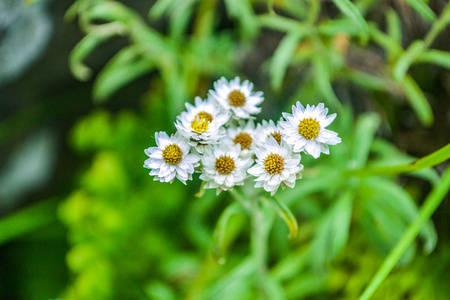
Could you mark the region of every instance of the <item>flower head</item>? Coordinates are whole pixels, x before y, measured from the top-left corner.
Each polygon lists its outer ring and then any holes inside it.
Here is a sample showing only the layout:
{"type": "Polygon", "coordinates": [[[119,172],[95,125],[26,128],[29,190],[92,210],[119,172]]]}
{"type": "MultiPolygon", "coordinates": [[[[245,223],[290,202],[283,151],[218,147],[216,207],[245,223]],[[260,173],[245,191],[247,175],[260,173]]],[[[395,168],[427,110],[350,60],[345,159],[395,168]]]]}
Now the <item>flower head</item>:
{"type": "Polygon", "coordinates": [[[253,160],[249,158],[243,158],[239,157],[240,151],[240,146],[239,144],[232,147],[227,147],[220,145],[215,145],[213,149],[207,149],[202,157],[203,171],[199,178],[206,182],[204,188],[217,188],[217,194],[224,190],[232,190],[235,185],[243,185],[247,175],[246,173],[248,169],[252,164],[253,160]]]}
{"type": "Polygon", "coordinates": [[[289,145],[282,140],[279,145],[274,137],[265,137],[265,148],[258,147],[254,150],[257,157],[255,165],[248,170],[248,173],[256,177],[255,187],[257,188],[262,187],[273,196],[277,191],[280,186],[284,189],[287,186],[294,188],[296,179],[302,178],[300,171],[304,168],[300,163],[301,158],[300,154],[294,154],[289,145]]]}
{"type": "Polygon", "coordinates": [[[234,118],[248,119],[252,115],[259,114],[262,109],[256,106],[264,101],[263,94],[262,92],[252,92],[253,84],[246,80],[241,85],[239,76],[229,82],[223,77],[214,83],[214,90],[209,91],[210,95],[224,110],[232,112],[234,118]]]}
{"type": "Polygon", "coordinates": [[[249,157],[254,153],[253,150],[255,146],[255,125],[252,119],[247,122],[243,122],[238,126],[231,125],[227,130],[226,137],[222,140],[225,144],[231,147],[235,145],[240,144],[241,148],[241,156],[245,157],[249,157]]]}
{"type": "Polygon", "coordinates": [[[199,153],[203,153],[205,148],[209,145],[217,144],[219,139],[225,136],[226,130],[222,127],[228,120],[231,114],[223,112],[215,103],[208,100],[204,101],[199,97],[195,97],[195,106],[188,103],[186,103],[187,111],[181,113],[177,118],[175,125],[179,133],[187,139],[189,140],[189,144],[194,147],[199,153]]]}
{"type": "Polygon", "coordinates": [[[336,114],[327,115],[328,109],[321,103],[316,106],[312,105],[313,106],[307,105],[305,109],[299,101],[292,107],[292,114],[287,113],[283,113],[283,117],[287,120],[279,123],[285,141],[292,146],[294,152],[299,152],[303,151],[315,158],[319,157],[321,153],[329,154],[329,149],[328,145],[335,145],[341,142],[341,139],[337,136],[338,134],[325,128],[336,118],[336,114]]]}
{"type": "Polygon", "coordinates": [[[170,137],[164,132],[156,132],[155,136],[157,147],[151,147],[145,150],[145,152],[149,157],[144,163],[144,167],[151,170],[149,174],[153,176],[155,181],[168,182],[172,183],[176,177],[185,184],[187,180],[192,180],[192,176],[195,167],[199,166],[200,156],[193,154],[189,154],[190,147],[187,140],[177,133],[170,137]]]}
{"type": "Polygon", "coordinates": [[[258,146],[263,147],[265,146],[265,142],[266,138],[271,136],[280,144],[282,137],[279,126],[275,125],[274,121],[270,120],[268,121],[264,120],[263,119],[262,124],[258,124],[255,131],[255,139],[258,146]]]}

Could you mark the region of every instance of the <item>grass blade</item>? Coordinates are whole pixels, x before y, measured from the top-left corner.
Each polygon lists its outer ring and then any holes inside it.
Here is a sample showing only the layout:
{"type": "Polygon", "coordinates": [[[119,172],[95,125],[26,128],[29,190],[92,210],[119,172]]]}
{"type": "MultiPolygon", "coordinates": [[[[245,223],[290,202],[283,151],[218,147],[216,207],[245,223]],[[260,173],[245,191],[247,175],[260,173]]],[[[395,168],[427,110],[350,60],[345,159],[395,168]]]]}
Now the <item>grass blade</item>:
{"type": "Polygon", "coordinates": [[[363,16],[360,13],[354,4],[348,0],[332,0],[342,13],[350,19],[354,21],[359,28],[360,30],[360,34],[363,41],[363,42],[367,42],[369,38],[369,27],[363,16]]]}
{"type": "Polygon", "coordinates": [[[429,103],[424,94],[416,82],[408,75],[406,75],[401,83],[405,94],[411,105],[418,117],[422,124],[428,127],[432,125],[434,120],[433,112],[429,103]]]}

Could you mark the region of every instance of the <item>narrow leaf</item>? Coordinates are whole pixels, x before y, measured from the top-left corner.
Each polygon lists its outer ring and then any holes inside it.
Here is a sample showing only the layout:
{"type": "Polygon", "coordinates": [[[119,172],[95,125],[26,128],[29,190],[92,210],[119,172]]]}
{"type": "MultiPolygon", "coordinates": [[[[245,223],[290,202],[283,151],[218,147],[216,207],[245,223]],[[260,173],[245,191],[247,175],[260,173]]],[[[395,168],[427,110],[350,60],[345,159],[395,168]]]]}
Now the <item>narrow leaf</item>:
{"type": "Polygon", "coordinates": [[[431,217],[447,194],[450,188],[450,168],[447,168],[443,175],[441,184],[437,185],[427,197],[419,212],[418,216],[412,224],[408,228],[393,250],[392,250],[366,288],[360,298],[360,300],[369,300],[394,267],[416,237],[424,225],[431,217]]]}
{"type": "Polygon", "coordinates": [[[259,16],[257,18],[259,25],[265,27],[275,30],[286,32],[295,32],[300,31],[298,32],[306,33],[310,32],[309,27],[306,25],[292,19],[276,15],[265,15],[259,16]]]}
{"type": "Polygon", "coordinates": [[[423,1],[421,0],[406,0],[407,3],[418,13],[427,20],[431,22],[436,20],[436,16],[429,6],[423,1]]]}
{"type": "Polygon", "coordinates": [[[353,20],[360,30],[360,34],[363,41],[364,42],[366,42],[369,38],[369,27],[364,18],[352,2],[348,0],[332,0],[342,13],[350,19],[353,20]]]}
{"type": "Polygon", "coordinates": [[[387,30],[389,35],[397,44],[401,45],[402,43],[402,39],[401,22],[399,17],[397,13],[393,9],[389,9],[386,16],[387,18],[387,30]]]}
{"type": "Polygon", "coordinates": [[[428,127],[433,124],[434,118],[432,110],[428,101],[420,88],[416,82],[408,75],[406,75],[401,83],[405,94],[411,105],[418,117],[422,124],[428,127]]]}
{"type": "Polygon", "coordinates": [[[319,91],[323,94],[323,96],[327,102],[333,109],[333,110],[338,112],[342,110],[342,105],[339,100],[336,96],[333,89],[331,82],[331,76],[329,68],[328,70],[328,65],[324,57],[320,56],[321,55],[317,55],[313,57],[312,62],[314,70],[314,78],[319,91]]]}
{"type": "Polygon", "coordinates": [[[401,81],[404,77],[409,68],[417,59],[426,48],[425,42],[419,40],[412,43],[404,53],[400,56],[399,56],[397,61],[392,70],[393,76],[396,81],[401,81]]]}
{"type": "Polygon", "coordinates": [[[373,113],[367,113],[362,115],[357,119],[355,132],[353,136],[352,161],[352,167],[359,168],[363,167],[367,161],[374,136],[381,122],[379,116],[373,113]]]}
{"type": "Polygon", "coordinates": [[[148,14],[148,17],[152,19],[158,19],[169,12],[172,7],[179,1],[177,0],[158,0],[151,8],[148,14]]]}
{"type": "Polygon", "coordinates": [[[303,37],[303,34],[298,32],[291,32],[286,35],[280,43],[275,52],[270,62],[269,71],[271,78],[271,83],[274,89],[277,90],[281,87],[287,68],[291,60],[295,50],[298,44],[303,37]]]}
{"type": "Polygon", "coordinates": [[[346,33],[350,35],[351,36],[355,36],[359,35],[359,32],[358,27],[356,27],[352,21],[348,19],[342,19],[338,20],[329,20],[322,22],[319,26],[319,33],[325,35],[333,37],[340,33],[346,33]]]}
{"type": "Polygon", "coordinates": [[[421,55],[419,56],[417,61],[423,63],[430,63],[438,65],[445,68],[450,69],[450,52],[447,52],[439,50],[432,49],[425,52],[421,53],[421,55]]]}
{"type": "Polygon", "coordinates": [[[290,210],[279,198],[275,196],[270,198],[270,202],[276,209],[280,217],[281,217],[288,227],[289,231],[289,237],[290,239],[295,237],[298,233],[298,224],[296,219],[292,212],[290,210]]]}
{"type": "Polygon", "coordinates": [[[227,227],[231,217],[237,214],[246,212],[242,208],[242,207],[239,203],[235,202],[228,206],[223,212],[218,221],[214,232],[213,239],[213,245],[212,252],[214,256],[220,264],[224,264],[226,262],[225,255],[225,239],[227,227]]]}

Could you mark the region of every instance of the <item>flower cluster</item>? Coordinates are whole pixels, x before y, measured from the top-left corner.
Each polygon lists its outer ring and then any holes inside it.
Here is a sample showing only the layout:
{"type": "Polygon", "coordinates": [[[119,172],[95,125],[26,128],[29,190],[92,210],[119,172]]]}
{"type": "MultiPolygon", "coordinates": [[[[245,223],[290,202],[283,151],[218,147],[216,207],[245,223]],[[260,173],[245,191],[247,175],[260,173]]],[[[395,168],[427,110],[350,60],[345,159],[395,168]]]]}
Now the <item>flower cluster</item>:
{"type": "Polygon", "coordinates": [[[293,188],[297,179],[301,178],[301,151],[316,158],[322,153],[329,154],[329,146],[342,142],[336,133],[325,128],[335,119],[336,114],[327,115],[328,111],[321,102],[318,106],[307,105],[306,109],[299,101],[292,108],[292,113],[282,113],[283,117],[276,123],[271,120],[255,125],[253,117],[261,112],[260,104],[264,101],[263,92],[253,92],[253,84],[248,81],[241,82],[239,76],[228,82],[224,77],[214,83],[214,89],[210,90],[206,101],[197,96],[194,105],[186,103],[186,110],[178,116],[175,125],[177,132],[170,137],[164,132],[155,133],[157,147],[149,147],[145,152],[149,157],[144,163],[144,167],[150,169],[150,175],[154,176],[154,180],[164,182],[172,182],[177,178],[186,185],[186,180],[191,180],[195,169],[201,173],[200,178],[205,182],[204,188],[216,189],[217,193],[231,189],[235,186],[243,185],[246,179],[251,178],[255,181],[255,188],[263,188],[273,196],[281,185],[283,189],[287,186],[293,188]]]}

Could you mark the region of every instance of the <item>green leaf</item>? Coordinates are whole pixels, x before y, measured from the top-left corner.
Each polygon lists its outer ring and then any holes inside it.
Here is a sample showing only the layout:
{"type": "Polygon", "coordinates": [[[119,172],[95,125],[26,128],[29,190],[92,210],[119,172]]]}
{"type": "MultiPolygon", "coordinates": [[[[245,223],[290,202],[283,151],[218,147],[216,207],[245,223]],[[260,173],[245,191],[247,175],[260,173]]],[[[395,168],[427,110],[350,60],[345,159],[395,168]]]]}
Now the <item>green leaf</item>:
{"type": "Polygon", "coordinates": [[[352,2],[348,0],[332,0],[335,4],[343,14],[354,22],[359,28],[361,37],[363,41],[363,42],[367,42],[369,38],[369,27],[364,18],[352,2]]]}
{"type": "Polygon", "coordinates": [[[422,158],[407,164],[400,165],[379,167],[380,166],[372,166],[355,170],[351,170],[347,172],[348,175],[359,176],[395,176],[403,173],[407,173],[416,172],[420,170],[432,167],[445,161],[450,159],[450,144],[449,144],[434,152],[422,158]]]}
{"type": "Polygon", "coordinates": [[[413,42],[403,54],[398,57],[397,61],[392,70],[393,76],[396,81],[401,81],[404,77],[409,68],[417,59],[426,48],[426,46],[424,42],[420,40],[413,42]]]}
{"type": "Polygon", "coordinates": [[[440,51],[442,50],[436,50],[432,49],[424,52],[418,57],[417,62],[426,63],[430,63],[438,65],[445,68],[450,69],[450,52],[440,51]]]}
{"type": "Polygon", "coordinates": [[[190,21],[193,10],[193,5],[199,0],[184,0],[182,1],[178,1],[177,5],[175,5],[171,13],[170,22],[170,31],[172,38],[176,40],[180,38],[185,31],[190,21]]]}
{"type": "Polygon", "coordinates": [[[360,31],[357,26],[355,26],[353,21],[348,19],[338,19],[336,20],[327,20],[321,23],[318,28],[320,34],[328,36],[333,37],[337,34],[342,33],[346,33],[350,35],[351,36],[355,36],[359,35],[360,31]]]}
{"type": "Polygon", "coordinates": [[[25,208],[0,219],[0,245],[1,245],[8,241],[21,236],[25,234],[43,227],[56,221],[56,203],[55,198],[47,201],[38,203],[25,208]]]}
{"type": "Polygon", "coordinates": [[[355,168],[359,168],[363,167],[366,163],[368,159],[369,154],[374,136],[381,122],[381,121],[378,115],[374,113],[367,113],[362,115],[357,119],[355,132],[353,136],[352,161],[351,166],[355,168]]]}
{"type": "Polygon", "coordinates": [[[92,75],[92,70],[84,64],[83,60],[96,48],[101,44],[110,38],[113,34],[100,35],[93,32],[84,37],[79,43],[75,46],[70,55],[69,62],[69,66],[74,76],[78,79],[83,81],[87,81],[92,75]]]}
{"type": "Polygon", "coordinates": [[[297,32],[307,34],[311,31],[308,26],[295,20],[277,15],[264,15],[256,17],[260,26],[269,28],[275,30],[286,32],[297,32]]]}
{"type": "Polygon", "coordinates": [[[371,281],[364,291],[359,300],[366,300],[370,299],[377,289],[388,275],[408,248],[413,242],[415,238],[420,231],[424,224],[428,222],[432,215],[441,203],[447,194],[450,188],[450,168],[447,168],[443,175],[441,184],[437,185],[427,197],[419,212],[418,216],[412,224],[408,228],[396,245],[392,250],[384,261],[371,281]]]}
{"type": "Polygon", "coordinates": [[[239,23],[241,27],[243,36],[247,38],[253,38],[256,34],[258,30],[258,23],[253,11],[253,9],[249,0],[225,0],[227,12],[230,16],[236,19],[239,23]]]}
{"type": "Polygon", "coordinates": [[[319,270],[323,269],[324,265],[327,263],[339,253],[345,245],[347,241],[349,233],[351,220],[352,210],[353,196],[351,192],[347,191],[341,195],[333,205],[326,213],[321,220],[314,239],[312,242],[310,250],[310,257],[313,267],[319,270]]]}
{"type": "Polygon", "coordinates": [[[401,22],[399,17],[397,13],[393,9],[389,9],[387,12],[386,16],[387,20],[387,31],[389,35],[397,44],[401,45],[402,43],[402,39],[401,22]]]}
{"type": "Polygon", "coordinates": [[[148,14],[148,17],[152,19],[158,19],[162,17],[163,15],[168,14],[169,11],[174,7],[177,2],[180,2],[177,0],[158,0],[151,8],[148,14]]]}
{"type": "Polygon", "coordinates": [[[235,214],[245,213],[245,211],[239,203],[235,202],[227,207],[223,212],[218,221],[214,232],[213,239],[213,248],[212,252],[218,263],[223,264],[226,262],[225,255],[225,250],[226,246],[225,241],[227,227],[230,220],[232,216],[237,215],[235,214]]]}
{"type": "Polygon", "coordinates": [[[334,111],[340,112],[342,109],[342,105],[339,100],[336,96],[333,89],[331,82],[331,76],[329,68],[329,65],[325,59],[325,58],[320,55],[317,55],[312,58],[312,63],[314,71],[314,79],[319,91],[320,91],[328,104],[332,107],[334,111]]]}
{"type": "Polygon", "coordinates": [[[140,55],[140,50],[135,46],[129,46],[131,47],[124,48],[113,57],[97,76],[93,91],[94,100],[102,102],[108,98],[121,88],[153,69],[154,65],[152,61],[141,56],[140,55]]]}
{"type": "Polygon", "coordinates": [[[393,59],[399,56],[403,51],[403,49],[400,44],[395,41],[392,37],[386,34],[378,29],[377,24],[371,22],[369,26],[370,30],[370,34],[372,39],[373,40],[387,51],[390,59],[393,59]]]}
{"type": "Polygon", "coordinates": [[[276,90],[280,89],[288,66],[296,49],[298,44],[304,36],[302,32],[297,31],[288,33],[282,40],[276,50],[270,62],[269,68],[269,72],[271,76],[271,83],[274,89],[276,90]]]}
{"type": "MultiPolygon", "coordinates": [[[[411,196],[403,189],[391,181],[384,179],[379,179],[373,178],[367,182],[367,187],[375,194],[379,196],[381,201],[383,201],[384,205],[388,211],[388,215],[392,216],[397,215],[408,224],[414,221],[418,215],[418,210],[411,196]]],[[[435,248],[437,241],[437,234],[431,221],[430,221],[425,224],[420,233],[421,238],[425,241],[423,248],[426,254],[430,254],[435,248]]]]}
{"type": "Polygon", "coordinates": [[[406,75],[401,83],[403,89],[406,97],[409,101],[411,105],[422,124],[428,127],[432,125],[434,120],[433,112],[428,101],[420,88],[416,82],[408,75],[406,75]]]}
{"type": "Polygon", "coordinates": [[[436,16],[434,13],[426,3],[421,0],[406,0],[407,3],[418,13],[427,20],[431,22],[436,20],[436,16]]]}
{"type": "Polygon", "coordinates": [[[281,217],[288,227],[289,231],[289,239],[293,238],[297,235],[298,231],[298,226],[297,221],[295,217],[288,207],[279,199],[275,196],[268,198],[270,199],[270,203],[275,207],[277,211],[279,216],[281,217]]]}

